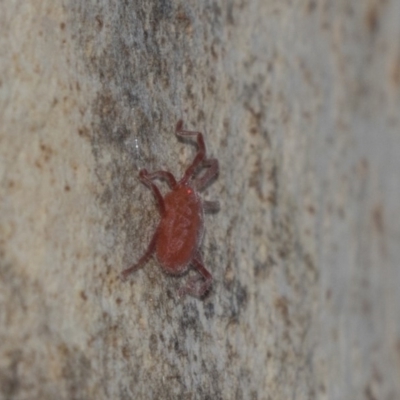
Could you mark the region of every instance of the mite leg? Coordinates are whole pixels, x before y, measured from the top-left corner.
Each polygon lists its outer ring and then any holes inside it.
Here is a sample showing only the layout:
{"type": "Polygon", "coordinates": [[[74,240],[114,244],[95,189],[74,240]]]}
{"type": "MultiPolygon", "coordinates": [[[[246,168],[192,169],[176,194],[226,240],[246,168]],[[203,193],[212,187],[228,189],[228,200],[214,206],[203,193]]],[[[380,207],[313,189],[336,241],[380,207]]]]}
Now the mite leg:
{"type": "Polygon", "coordinates": [[[203,136],[201,132],[193,131],[187,131],[182,129],[183,123],[181,119],[177,124],[176,129],[176,135],[183,138],[196,138],[198,149],[198,151],[192,163],[185,172],[184,176],[180,182],[185,183],[192,177],[204,159],[206,155],[206,150],[203,136]]]}
{"type": "Polygon", "coordinates": [[[140,259],[139,258],[138,262],[131,267],[125,270],[121,273],[121,278],[126,281],[127,276],[139,269],[147,262],[152,255],[155,249],[157,238],[157,231],[156,231],[147,249],[140,259]]]}
{"type": "Polygon", "coordinates": [[[219,167],[218,160],[216,159],[208,159],[203,161],[201,168],[208,168],[204,174],[195,178],[195,187],[200,191],[204,189],[218,174],[219,172],[219,167]]]}
{"type": "Polygon", "coordinates": [[[204,267],[203,262],[201,255],[198,252],[193,261],[193,265],[202,276],[203,277],[196,277],[191,279],[187,282],[186,286],[179,290],[179,295],[183,296],[187,294],[194,297],[200,298],[204,296],[210,288],[212,281],[212,276],[208,270],[204,267]]]}
{"type": "Polygon", "coordinates": [[[151,189],[156,200],[158,205],[159,210],[161,215],[165,215],[165,205],[164,200],[161,193],[158,188],[155,184],[150,181],[152,174],[148,174],[147,170],[146,169],[142,169],[139,173],[139,178],[147,187],[151,189]]]}
{"type": "Polygon", "coordinates": [[[147,173],[146,177],[150,180],[155,179],[159,179],[164,180],[167,182],[171,189],[174,189],[177,185],[176,179],[175,178],[171,172],[160,170],[151,173],[147,173]]]}
{"type": "Polygon", "coordinates": [[[209,213],[215,213],[219,211],[220,210],[220,206],[219,201],[205,201],[204,200],[203,205],[204,212],[209,213]]]}

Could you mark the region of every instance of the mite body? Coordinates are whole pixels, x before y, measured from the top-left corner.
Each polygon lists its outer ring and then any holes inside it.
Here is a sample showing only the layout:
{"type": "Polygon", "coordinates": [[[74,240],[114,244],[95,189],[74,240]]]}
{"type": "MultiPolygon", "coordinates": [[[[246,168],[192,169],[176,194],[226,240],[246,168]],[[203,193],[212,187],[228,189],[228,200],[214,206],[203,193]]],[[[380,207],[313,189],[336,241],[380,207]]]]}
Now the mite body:
{"type": "Polygon", "coordinates": [[[197,193],[208,185],[217,175],[219,170],[218,161],[214,159],[207,159],[204,141],[202,133],[182,130],[183,122],[179,121],[176,127],[177,136],[185,138],[195,138],[198,146],[198,151],[192,163],[187,169],[181,180],[177,182],[174,176],[168,171],[157,171],[149,174],[145,169],[140,171],[139,178],[153,193],[156,200],[161,218],[158,226],[146,251],[136,264],[121,273],[124,280],[130,274],[143,266],[154,253],[161,267],[168,273],[174,275],[180,275],[186,272],[191,266],[200,273],[200,277],[189,280],[186,286],[179,290],[180,295],[188,294],[195,297],[202,297],[210,288],[212,281],[212,275],[204,266],[202,257],[199,251],[203,234],[203,220],[204,212],[218,210],[219,206],[218,202],[203,201],[197,193]],[[171,190],[163,197],[157,186],[153,183],[153,179],[161,179],[167,182],[171,190]],[[203,174],[199,174],[202,169],[206,169],[203,174]]]}

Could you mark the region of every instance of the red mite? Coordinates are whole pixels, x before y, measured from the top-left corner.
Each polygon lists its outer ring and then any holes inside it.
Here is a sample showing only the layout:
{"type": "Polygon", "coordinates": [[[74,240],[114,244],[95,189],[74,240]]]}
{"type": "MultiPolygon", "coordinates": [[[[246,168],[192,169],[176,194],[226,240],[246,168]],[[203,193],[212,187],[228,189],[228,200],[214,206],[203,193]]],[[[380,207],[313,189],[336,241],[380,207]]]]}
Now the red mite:
{"type": "Polygon", "coordinates": [[[178,183],[172,173],[162,170],[150,173],[144,168],[139,173],[139,179],[152,191],[158,206],[161,219],[152,239],[146,251],[136,264],[122,272],[123,280],[130,274],[142,267],[155,251],[158,262],[167,273],[174,275],[180,275],[186,272],[191,266],[197,269],[201,276],[190,279],[186,285],[179,290],[179,295],[190,295],[196,297],[202,297],[210,288],[212,281],[212,275],[205,267],[199,249],[203,235],[203,213],[216,211],[220,208],[218,201],[202,201],[197,192],[202,190],[218,175],[219,167],[217,159],[207,159],[204,139],[202,133],[183,130],[183,123],[181,119],[176,126],[176,135],[183,138],[196,138],[198,151],[192,163],[187,169],[182,179],[178,183]],[[171,190],[163,197],[157,186],[151,180],[160,179],[167,182],[171,190]],[[206,168],[205,172],[199,176],[200,169],[206,168]]]}

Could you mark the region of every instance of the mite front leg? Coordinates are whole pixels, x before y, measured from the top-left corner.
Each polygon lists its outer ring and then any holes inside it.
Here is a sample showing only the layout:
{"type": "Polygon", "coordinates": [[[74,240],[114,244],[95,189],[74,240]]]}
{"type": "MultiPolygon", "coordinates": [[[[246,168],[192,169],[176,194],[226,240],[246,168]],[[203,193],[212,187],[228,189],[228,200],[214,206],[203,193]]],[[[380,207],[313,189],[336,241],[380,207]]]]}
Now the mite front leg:
{"type": "Polygon", "coordinates": [[[203,277],[196,277],[189,279],[185,287],[181,288],[178,292],[179,296],[189,295],[193,297],[200,298],[206,294],[210,288],[212,283],[212,276],[210,272],[204,267],[202,258],[199,252],[192,261],[193,265],[202,276],[203,277]]]}
{"type": "Polygon", "coordinates": [[[182,129],[183,125],[183,121],[181,120],[177,122],[176,131],[176,135],[183,138],[196,138],[198,149],[198,151],[191,165],[189,166],[180,182],[181,183],[187,183],[190,178],[194,175],[197,169],[200,165],[206,156],[206,150],[203,136],[201,132],[193,131],[187,131],[182,129]]]}
{"type": "Polygon", "coordinates": [[[219,172],[219,164],[217,159],[208,159],[204,161],[203,162],[201,166],[203,168],[207,168],[206,172],[202,175],[198,177],[195,178],[194,183],[197,190],[200,191],[204,189],[218,174],[219,172]]]}
{"type": "Polygon", "coordinates": [[[154,179],[158,179],[165,180],[168,184],[171,189],[174,189],[177,185],[176,179],[175,178],[171,172],[160,170],[151,173],[147,173],[146,178],[150,180],[154,179]]]}
{"type": "Polygon", "coordinates": [[[220,209],[220,205],[219,201],[203,201],[203,208],[204,212],[209,213],[215,213],[219,211],[220,209]]]}
{"type": "Polygon", "coordinates": [[[150,179],[152,179],[152,174],[149,174],[146,169],[142,169],[139,173],[139,178],[147,187],[151,189],[156,200],[161,215],[163,216],[165,213],[165,205],[164,200],[161,193],[158,188],[150,179]]]}

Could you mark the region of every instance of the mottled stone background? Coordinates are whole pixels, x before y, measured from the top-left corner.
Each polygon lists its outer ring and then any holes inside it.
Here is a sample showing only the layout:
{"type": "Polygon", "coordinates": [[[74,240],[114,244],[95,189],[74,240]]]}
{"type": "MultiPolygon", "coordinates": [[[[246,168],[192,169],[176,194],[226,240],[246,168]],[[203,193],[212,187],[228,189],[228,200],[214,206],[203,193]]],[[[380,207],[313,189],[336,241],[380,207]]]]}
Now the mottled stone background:
{"type": "Polygon", "coordinates": [[[0,2],[0,399],[279,399],[397,400],[400,396],[400,0],[298,0],[164,0],[98,1],[4,0],[0,2]],[[159,218],[150,191],[138,182],[138,169],[167,169],[180,176],[196,150],[175,139],[174,124],[183,117],[186,128],[204,131],[209,153],[220,160],[220,178],[203,193],[206,199],[221,201],[220,213],[205,217],[204,261],[215,277],[212,291],[204,301],[177,297],[177,291],[187,278],[167,277],[153,260],[124,283],[118,274],[137,260],[146,247],[159,218]]]}

